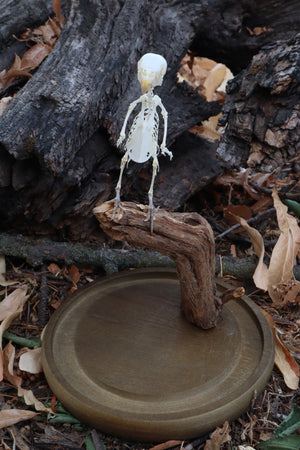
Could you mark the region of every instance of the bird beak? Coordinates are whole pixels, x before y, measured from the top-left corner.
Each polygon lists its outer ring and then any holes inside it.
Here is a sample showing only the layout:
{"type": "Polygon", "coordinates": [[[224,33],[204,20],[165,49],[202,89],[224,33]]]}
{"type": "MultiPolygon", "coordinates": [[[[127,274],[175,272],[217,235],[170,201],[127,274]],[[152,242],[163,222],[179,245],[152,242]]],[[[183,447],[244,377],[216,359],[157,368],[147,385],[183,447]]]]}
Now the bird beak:
{"type": "Polygon", "coordinates": [[[148,78],[146,78],[141,81],[141,86],[142,92],[143,94],[147,92],[152,86],[153,85],[149,82],[148,78]]]}

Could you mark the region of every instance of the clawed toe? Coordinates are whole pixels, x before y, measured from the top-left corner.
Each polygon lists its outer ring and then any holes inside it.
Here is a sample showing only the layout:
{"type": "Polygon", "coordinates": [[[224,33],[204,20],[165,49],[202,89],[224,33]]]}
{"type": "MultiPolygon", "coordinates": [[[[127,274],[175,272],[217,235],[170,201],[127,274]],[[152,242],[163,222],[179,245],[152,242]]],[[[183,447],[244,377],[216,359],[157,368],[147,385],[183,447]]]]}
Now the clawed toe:
{"type": "Polygon", "coordinates": [[[116,198],[114,199],[115,203],[114,209],[111,219],[111,221],[114,221],[117,210],[119,207],[123,212],[124,210],[124,209],[120,202],[120,199],[116,198]]]}
{"type": "Polygon", "coordinates": [[[160,206],[156,207],[149,205],[148,208],[148,214],[146,219],[144,219],[145,223],[146,221],[150,221],[150,230],[152,234],[153,232],[154,214],[154,212],[158,211],[159,207],[160,206]]]}

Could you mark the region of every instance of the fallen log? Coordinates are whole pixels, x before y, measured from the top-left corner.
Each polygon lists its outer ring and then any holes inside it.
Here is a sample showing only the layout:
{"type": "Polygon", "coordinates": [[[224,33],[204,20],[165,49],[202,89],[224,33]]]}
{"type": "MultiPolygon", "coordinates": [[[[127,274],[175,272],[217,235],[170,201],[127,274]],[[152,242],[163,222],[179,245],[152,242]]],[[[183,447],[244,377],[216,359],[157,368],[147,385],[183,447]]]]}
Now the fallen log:
{"type": "MultiPolygon", "coordinates": [[[[98,245],[84,244],[75,244],[68,242],[59,242],[48,239],[39,239],[21,235],[2,233],[0,235],[0,254],[9,257],[15,257],[23,260],[33,267],[39,267],[46,263],[55,262],[59,264],[77,264],[83,267],[87,267],[91,266],[103,269],[107,275],[111,274],[120,270],[131,268],[156,267],[175,267],[175,263],[167,256],[163,255],[159,252],[142,249],[138,250],[123,250],[104,247],[98,245]]],[[[257,258],[253,256],[242,258],[216,255],[215,260],[215,276],[219,277],[230,276],[243,281],[251,280],[257,265],[257,258]]],[[[300,281],[300,265],[295,265],[294,270],[295,278],[300,281]]]]}

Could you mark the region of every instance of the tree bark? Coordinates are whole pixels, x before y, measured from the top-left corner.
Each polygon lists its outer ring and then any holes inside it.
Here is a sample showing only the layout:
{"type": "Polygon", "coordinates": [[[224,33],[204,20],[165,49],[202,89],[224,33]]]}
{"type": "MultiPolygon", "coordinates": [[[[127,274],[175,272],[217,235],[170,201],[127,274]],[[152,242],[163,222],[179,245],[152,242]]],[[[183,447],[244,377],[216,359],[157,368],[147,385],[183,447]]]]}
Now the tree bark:
{"type": "MultiPolygon", "coordinates": [[[[154,191],[154,200],[157,205],[173,210],[180,208],[198,190],[220,173],[225,165],[216,158],[217,144],[192,136],[188,132],[190,127],[220,112],[222,107],[218,102],[207,102],[186,85],[177,83],[177,72],[182,58],[189,47],[201,56],[213,57],[219,62],[225,62],[236,73],[246,66],[263,45],[269,44],[280,50],[281,44],[273,44],[279,38],[291,38],[299,28],[300,14],[296,0],[281,5],[279,12],[276,0],[233,2],[220,0],[180,2],[137,0],[120,2],[116,0],[73,0],[64,11],[67,19],[56,46],[34,75],[18,93],[0,120],[0,211],[3,229],[15,228],[25,232],[37,223],[56,229],[64,229],[70,238],[86,239],[95,225],[91,212],[95,204],[113,198],[121,154],[114,148],[129,103],[141,94],[136,75],[136,64],[142,54],[151,51],[164,55],[168,62],[168,70],[162,87],[157,90],[169,114],[169,127],[167,145],[172,147],[174,158],[172,163],[160,157],[161,168],[154,191]],[[257,34],[256,26],[264,30],[257,34]]],[[[11,45],[10,59],[14,54],[11,35],[20,33],[29,26],[37,26],[37,12],[43,22],[48,14],[50,1],[24,0],[22,8],[12,12],[13,2],[5,2],[5,8],[0,5],[0,21],[4,22],[10,17],[0,36],[0,48],[6,53],[6,47],[11,45]]],[[[237,108],[234,86],[238,86],[243,75],[231,84],[223,121],[228,124],[218,151],[222,159],[231,167],[246,163],[251,143],[233,127],[234,112],[230,115],[230,104],[237,108]]],[[[124,198],[141,202],[145,200],[150,180],[149,167],[131,163],[125,175],[122,193],[124,198]]],[[[298,99],[296,92],[288,89],[285,94],[290,106],[298,99]]],[[[250,107],[248,100],[259,93],[254,86],[247,99],[241,97],[241,102],[250,107]]],[[[271,103],[279,107],[274,94],[270,84],[271,103]]],[[[262,109],[259,113],[263,118],[270,113],[262,109]]],[[[283,59],[289,57],[284,46],[283,59]]],[[[296,46],[290,56],[297,55],[296,46]]],[[[300,83],[294,80],[295,90],[300,83]]],[[[262,93],[270,88],[262,86],[262,93]]]]}
{"type": "Polygon", "coordinates": [[[216,290],[214,277],[215,271],[214,239],[212,229],[206,220],[197,213],[171,213],[161,210],[156,211],[154,215],[154,228],[151,234],[149,221],[145,221],[147,214],[147,207],[129,202],[123,202],[113,220],[114,202],[107,202],[94,209],[94,213],[99,221],[102,228],[108,235],[114,239],[128,242],[135,245],[144,247],[161,252],[174,260],[181,289],[181,308],[188,321],[204,329],[215,327],[220,310],[221,300],[215,296],[216,290]]]}
{"type": "Polygon", "coordinates": [[[217,150],[220,157],[232,167],[238,168],[242,166],[256,168],[262,171],[270,172],[300,154],[300,115],[299,111],[300,93],[300,33],[290,41],[281,41],[263,48],[252,60],[251,64],[230,82],[228,88],[222,116],[220,122],[224,127],[226,124],[226,130],[217,150]]]}

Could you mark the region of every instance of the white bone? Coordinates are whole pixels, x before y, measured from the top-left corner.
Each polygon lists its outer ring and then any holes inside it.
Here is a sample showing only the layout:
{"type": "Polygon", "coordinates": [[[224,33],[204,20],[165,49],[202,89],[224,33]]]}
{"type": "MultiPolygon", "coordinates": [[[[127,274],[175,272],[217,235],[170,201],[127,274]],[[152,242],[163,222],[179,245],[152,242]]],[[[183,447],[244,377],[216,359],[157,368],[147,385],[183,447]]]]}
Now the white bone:
{"type": "Polygon", "coordinates": [[[151,233],[153,230],[153,215],[154,211],[153,198],[153,189],[155,177],[159,168],[157,156],[160,150],[163,155],[168,155],[172,160],[173,154],[166,147],[166,143],[168,116],[167,112],[163,105],[159,96],[153,94],[154,86],[161,86],[167,67],[167,61],[160,55],[151,53],[147,53],[138,61],[138,78],[143,93],[140,98],[134,101],[130,104],[116,146],[120,146],[126,137],[126,129],[128,120],[132,112],[138,104],[141,104],[141,109],[134,119],[131,127],[129,131],[125,147],[126,152],[121,161],[120,173],[116,189],[115,205],[112,220],[114,219],[117,209],[120,205],[120,192],[123,172],[126,164],[133,160],[134,162],[143,163],[153,157],[153,168],[151,184],[148,193],[149,204],[148,209],[148,216],[146,220],[150,220],[151,228],[151,233]],[[160,149],[158,143],[159,117],[157,110],[159,106],[164,122],[164,131],[160,149]]]}

